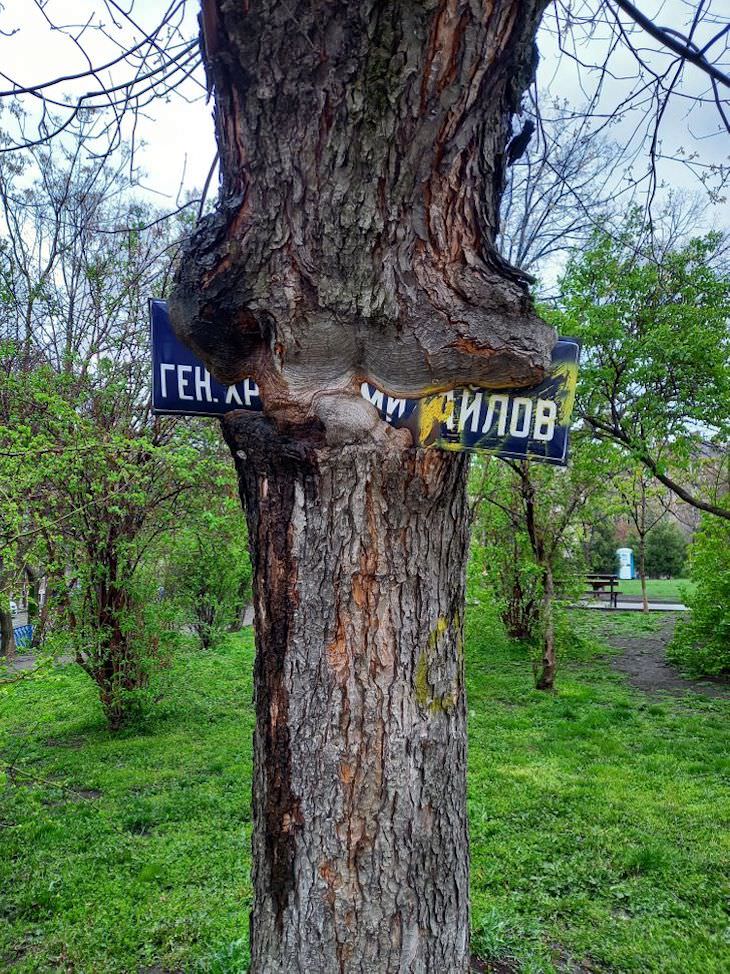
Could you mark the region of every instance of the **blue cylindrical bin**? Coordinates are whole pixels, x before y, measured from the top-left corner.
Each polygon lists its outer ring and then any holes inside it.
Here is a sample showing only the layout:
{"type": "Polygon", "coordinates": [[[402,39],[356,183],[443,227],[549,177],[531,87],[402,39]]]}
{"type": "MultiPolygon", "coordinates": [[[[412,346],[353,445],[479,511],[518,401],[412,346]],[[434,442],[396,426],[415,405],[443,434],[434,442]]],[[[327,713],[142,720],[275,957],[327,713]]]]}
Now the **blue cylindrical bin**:
{"type": "Polygon", "coordinates": [[[618,577],[621,579],[632,579],[636,577],[633,550],[629,548],[619,548],[616,553],[618,562],[618,577]]]}

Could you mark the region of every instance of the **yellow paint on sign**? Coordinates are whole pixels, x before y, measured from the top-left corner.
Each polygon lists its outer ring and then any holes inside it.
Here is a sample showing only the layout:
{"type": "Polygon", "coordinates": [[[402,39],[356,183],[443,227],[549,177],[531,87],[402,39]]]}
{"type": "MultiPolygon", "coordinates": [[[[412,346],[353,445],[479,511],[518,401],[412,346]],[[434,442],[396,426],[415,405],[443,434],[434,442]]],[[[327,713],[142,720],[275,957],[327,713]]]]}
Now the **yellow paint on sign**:
{"type": "Polygon", "coordinates": [[[426,446],[439,436],[441,424],[446,423],[451,419],[454,411],[454,401],[443,394],[426,397],[420,401],[418,406],[419,430],[418,443],[426,446]]]}

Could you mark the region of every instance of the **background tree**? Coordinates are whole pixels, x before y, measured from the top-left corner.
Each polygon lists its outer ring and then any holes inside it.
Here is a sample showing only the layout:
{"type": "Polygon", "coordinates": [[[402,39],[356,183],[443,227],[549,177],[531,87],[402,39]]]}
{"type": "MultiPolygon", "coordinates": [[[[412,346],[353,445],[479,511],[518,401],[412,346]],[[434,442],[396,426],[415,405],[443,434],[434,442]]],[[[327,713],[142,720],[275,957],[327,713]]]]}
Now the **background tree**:
{"type": "Polygon", "coordinates": [[[654,479],[644,467],[635,467],[615,475],[613,482],[621,503],[622,510],[629,519],[638,552],[638,571],[641,584],[643,612],[649,612],[646,581],[647,577],[647,540],[650,534],[667,514],[668,504],[667,490],[654,479]]]}
{"type": "Polygon", "coordinates": [[[615,574],[617,567],[617,550],[620,546],[614,525],[610,519],[591,519],[583,522],[585,560],[586,566],[590,572],[599,573],[615,574]]]}
{"type": "Polygon", "coordinates": [[[524,126],[533,126],[534,133],[523,153],[508,167],[506,185],[501,210],[500,251],[514,265],[532,274],[543,275],[556,272],[563,261],[592,236],[599,225],[604,225],[614,209],[617,189],[617,164],[621,152],[620,147],[593,129],[590,115],[572,107],[565,101],[545,104],[547,95],[537,99],[531,98],[521,117],[524,126]]]}
{"type": "Polygon", "coordinates": [[[604,492],[613,459],[584,436],[575,438],[570,465],[566,470],[528,462],[501,461],[494,458],[481,463],[473,503],[476,516],[495,521],[496,541],[485,550],[486,575],[491,579],[508,633],[518,638],[533,637],[539,649],[539,662],[534,670],[537,689],[553,690],[557,669],[555,604],[560,595],[573,594],[583,566],[580,526],[591,514],[594,518],[603,512],[604,492]],[[505,544],[505,536],[511,536],[511,542],[505,544]]]}
{"type": "Polygon", "coordinates": [[[724,250],[724,238],[716,233],[662,253],[657,240],[650,260],[635,238],[639,228],[633,216],[620,238],[598,233],[589,252],[571,262],[561,286],[561,310],[553,318],[564,332],[582,339],[583,351],[577,402],[578,412],[599,438],[607,439],[644,464],[649,472],[682,500],[703,511],[727,519],[727,508],[718,502],[718,488],[696,473],[703,464],[703,441],[715,437],[726,469],[728,436],[730,432],[730,347],[726,323],[730,306],[730,279],[717,262],[724,250]]]}
{"type": "Polygon", "coordinates": [[[654,578],[677,578],[683,576],[686,565],[687,541],[672,518],[664,518],[648,533],[646,545],[646,568],[648,576],[654,578]]]}
{"type": "Polygon", "coordinates": [[[7,212],[0,266],[9,296],[2,306],[3,377],[0,458],[3,474],[1,547],[17,586],[28,566],[46,575],[49,592],[43,613],[62,651],[68,651],[96,684],[109,725],[116,730],[169,651],[171,628],[153,596],[160,584],[149,570],[149,554],[158,536],[179,525],[187,508],[183,498],[198,485],[213,483],[219,462],[178,420],[151,417],[149,387],[149,338],[146,323],[148,289],[164,288],[179,226],[152,218],[96,165],[83,163],[78,152],[46,151],[35,161],[43,164],[34,183],[32,167],[0,160],[0,197],[7,212]]]}

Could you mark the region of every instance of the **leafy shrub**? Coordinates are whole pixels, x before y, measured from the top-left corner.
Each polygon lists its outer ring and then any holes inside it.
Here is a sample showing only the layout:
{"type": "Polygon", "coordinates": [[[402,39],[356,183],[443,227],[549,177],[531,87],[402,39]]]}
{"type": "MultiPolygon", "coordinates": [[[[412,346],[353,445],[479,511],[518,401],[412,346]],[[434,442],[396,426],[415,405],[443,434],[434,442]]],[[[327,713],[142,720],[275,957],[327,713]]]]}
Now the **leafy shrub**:
{"type": "Polygon", "coordinates": [[[695,593],[684,596],[692,612],[689,618],[679,623],[668,652],[670,658],[692,672],[714,675],[730,671],[730,523],[713,517],[706,517],[696,535],[690,551],[691,578],[696,584],[695,593]]]}
{"type": "Polygon", "coordinates": [[[83,566],[68,595],[66,610],[59,613],[56,623],[44,642],[44,651],[54,657],[70,653],[98,687],[100,700],[110,729],[117,730],[130,719],[142,713],[160,696],[162,671],[167,670],[180,642],[174,611],[157,603],[154,598],[154,589],[144,572],[125,573],[124,584],[113,589],[110,595],[104,566],[83,566]],[[111,602],[113,613],[107,608],[111,602]]]}
{"type": "Polygon", "coordinates": [[[171,541],[167,557],[168,564],[164,588],[165,595],[178,604],[182,624],[191,627],[199,638],[201,647],[207,650],[216,643],[223,633],[236,625],[250,597],[252,571],[248,552],[245,522],[236,497],[219,499],[219,510],[201,510],[171,541]]]}
{"type": "Polygon", "coordinates": [[[649,532],[646,538],[645,564],[647,576],[653,578],[667,577],[671,578],[682,577],[685,566],[687,550],[687,542],[676,524],[668,520],[662,520],[653,528],[649,532]]]}
{"type": "Polygon", "coordinates": [[[615,527],[610,521],[603,519],[598,521],[591,527],[590,535],[587,545],[586,560],[589,571],[596,573],[607,573],[612,574],[616,572],[617,560],[616,552],[620,545],[616,536],[615,527]]]}
{"type": "Polygon", "coordinates": [[[514,639],[528,639],[533,637],[539,628],[540,608],[542,593],[541,573],[531,554],[527,538],[520,531],[513,531],[509,539],[485,537],[484,543],[472,545],[469,579],[471,592],[481,588],[490,600],[494,602],[507,632],[514,639]]]}

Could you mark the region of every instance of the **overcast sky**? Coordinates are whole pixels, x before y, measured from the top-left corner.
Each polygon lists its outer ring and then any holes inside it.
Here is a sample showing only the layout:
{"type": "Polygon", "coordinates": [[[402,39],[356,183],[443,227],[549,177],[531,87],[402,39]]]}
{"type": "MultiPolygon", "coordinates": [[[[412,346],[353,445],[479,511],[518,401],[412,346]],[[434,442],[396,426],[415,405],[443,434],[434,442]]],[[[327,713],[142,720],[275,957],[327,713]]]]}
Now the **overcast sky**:
{"type": "MultiPolygon", "coordinates": [[[[210,105],[201,94],[203,79],[201,69],[179,89],[189,102],[175,94],[150,106],[138,123],[136,136],[145,145],[136,158],[148,174],[144,182],[160,206],[175,204],[182,183],[185,189],[201,188],[216,154],[210,105]]],[[[0,72],[27,86],[87,69],[85,55],[72,39],[51,27],[34,0],[0,0],[0,30],[13,34],[0,37],[0,72]]],[[[699,172],[712,164],[729,163],[728,135],[722,132],[719,114],[714,104],[698,105],[691,96],[711,94],[706,76],[688,64],[678,96],[665,111],[661,132],[663,154],[681,159],[681,153],[698,152],[699,172]]],[[[539,39],[540,57],[538,88],[549,92],[550,98],[566,98],[578,109],[592,96],[599,74],[581,67],[559,51],[554,16],[547,12],[539,39]]],[[[81,34],[80,43],[96,65],[118,56],[119,50],[113,40],[90,28],[102,21],[109,26],[113,36],[127,41],[135,32],[128,24],[115,32],[103,0],[45,0],[45,16],[57,25],[75,25],[71,32],[77,34],[88,21],[90,26],[81,34]]],[[[612,77],[606,78],[597,111],[608,117],[636,85],[636,60],[625,49],[611,60],[612,77]]],[[[663,24],[681,29],[692,6],[683,0],[642,0],[642,9],[663,24]]],[[[603,64],[607,31],[598,26],[591,37],[578,33],[576,53],[585,63],[603,64]]],[[[625,143],[636,130],[645,128],[652,106],[648,103],[609,127],[609,137],[625,143]]],[[[151,31],[169,5],[169,0],[136,0],[132,14],[141,28],[151,31]]],[[[694,191],[702,188],[684,165],[664,160],[659,171],[666,184],[694,191]]],[[[641,55],[654,69],[668,64],[666,57],[657,53],[657,44],[638,30],[633,37],[644,46],[641,55]]],[[[181,34],[188,38],[196,36],[197,2],[186,0],[180,25],[181,34]]],[[[57,97],[93,90],[95,82],[89,78],[48,89],[44,93],[57,97]]],[[[706,5],[714,20],[696,39],[701,45],[715,29],[722,8],[729,0],[714,0],[706,5]]],[[[128,78],[130,71],[120,64],[105,74],[117,83],[128,78]]],[[[634,164],[633,177],[641,176],[647,155],[642,153],[634,164]]],[[[722,205],[714,211],[714,221],[728,222],[722,205]]],[[[24,102],[26,108],[37,113],[39,100],[30,98],[24,102]]],[[[571,37],[563,34],[564,45],[571,46],[571,37]]],[[[130,0],[119,4],[128,10],[130,0]]]]}

